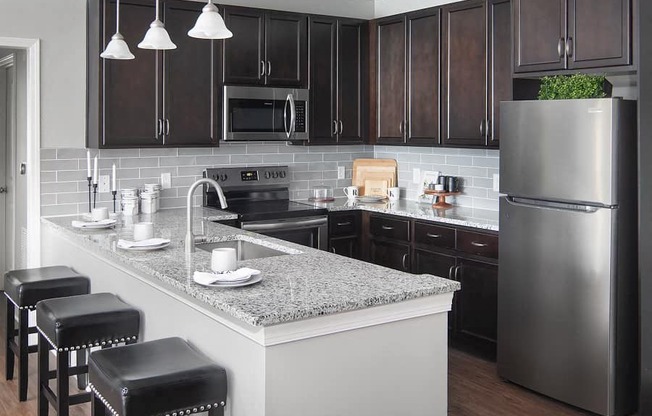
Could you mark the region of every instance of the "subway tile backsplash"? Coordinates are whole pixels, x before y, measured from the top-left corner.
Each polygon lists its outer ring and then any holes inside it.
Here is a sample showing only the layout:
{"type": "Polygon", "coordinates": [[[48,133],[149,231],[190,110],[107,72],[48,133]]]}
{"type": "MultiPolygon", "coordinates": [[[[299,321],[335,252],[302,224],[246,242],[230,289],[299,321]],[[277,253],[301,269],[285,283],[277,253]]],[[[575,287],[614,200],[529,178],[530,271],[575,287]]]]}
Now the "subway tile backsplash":
{"type": "MultiPolygon", "coordinates": [[[[423,172],[436,170],[463,177],[464,195],[457,197],[455,202],[462,206],[494,210],[498,210],[498,194],[492,191],[494,173],[498,173],[498,151],[492,150],[451,149],[359,145],[355,146],[294,146],[273,142],[253,142],[249,143],[221,143],[219,148],[113,149],[91,151],[92,155],[99,154],[100,175],[110,175],[112,164],[117,166],[118,188],[141,187],[146,183],[160,183],[161,173],[171,173],[173,188],[162,191],[161,204],[163,208],[184,207],[187,190],[192,183],[201,177],[204,168],[234,165],[242,166],[277,165],[289,165],[291,173],[291,198],[297,200],[307,200],[310,187],[321,184],[333,186],[336,196],[343,196],[341,188],[351,184],[353,160],[357,158],[395,158],[399,165],[399,183],[404,198],[416,200],[420,194],[420,185],[412,183],[413,171],[416,167],[423,172]],[[337,179],[338,166],[345,166],[345,179],[337,179]]],[[[86,149],[41,149],[41,195],[42,215],[61,215],[87,212],[88,208],[88,183],[86,179],[86,149]]],[[[112,208],[112,197],[110,193],[100,193],[98,197],[98,205],[112,208]]],[[[200,196],[198,191],[195,202],[200,204],[200,196]]]]}

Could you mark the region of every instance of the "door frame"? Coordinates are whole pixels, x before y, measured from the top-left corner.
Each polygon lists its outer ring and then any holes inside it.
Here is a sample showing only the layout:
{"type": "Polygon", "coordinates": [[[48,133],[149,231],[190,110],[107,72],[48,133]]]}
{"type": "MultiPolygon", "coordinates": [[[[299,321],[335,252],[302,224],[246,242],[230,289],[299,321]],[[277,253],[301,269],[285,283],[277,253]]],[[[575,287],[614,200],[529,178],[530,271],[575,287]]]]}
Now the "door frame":
{"type": "Polygon", "coordinates": [[[26,173],[27,191],[26,211],[27,215],[26,257],[27,267],[39,267],[41,262],[40,191],[40,137],[41,133],[40,110],[40,40],[8,37],[0,37],[0,47],[5,48],[26,50],[26,91],[26,122],[27,150],[26,159],[27,169],[26,173]]]}
{"type": "MultiPolygon", "coordinates": [[[[0,99],[8,100],[9,96],[12,103],[10,108],[7,108],[7,120],[12,119],[11,126],[11,132],[5,131],[4,145],[6,151],[5,156],[5,165],[4,169],[15,169],[16,161],[16,147],[17,143],[16,134],[17,129],[16,124],[17,119],[16,114],[17,99],[16,92],[16,61],[15,54],[12,53],[0,59],[0,71],[9,70],[13,72],[13,88],[10,90],[5,90],[5,96],[0,96],[0,99]]],[[[0,221],[5,221],[4,228],[4,234],[2,237],[5,241],[2,246],[4,249],[4,261],[3,265],[5,270],[11,270],[15,268],[15,247],[8,246],[6,241],[15,241],[15,199],[13,199],[11,212],[12,214],[9,222],[6,221],[7,217],[6,209],[7,203],[5,201],[5,218],[0,221]],[[12,238],[7,238],[8,233],[12,238]]],[[[9,190],[15,189],[15,181],[5,178],[4,183],[9,190]]]]}

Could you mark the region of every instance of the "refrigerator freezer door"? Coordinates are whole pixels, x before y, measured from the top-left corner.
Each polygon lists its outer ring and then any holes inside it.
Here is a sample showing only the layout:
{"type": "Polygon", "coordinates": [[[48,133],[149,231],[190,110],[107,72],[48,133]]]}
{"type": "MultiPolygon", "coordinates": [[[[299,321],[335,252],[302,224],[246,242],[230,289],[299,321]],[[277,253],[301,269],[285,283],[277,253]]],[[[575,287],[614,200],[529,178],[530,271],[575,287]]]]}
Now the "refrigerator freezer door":
{"type": "Polygon", "coordinates": [[[516,205],[503,196],[500,201],[500,240],[498,294],[498,335],[497,354],[498,374],[504,378],[553,398],[602,415],[614,414],[614,346],[612,316],[614,305],[612,298],[615,266],[613,247],[617,209],[595,208],[589,211],[569,210],[522,205],[516,205]]]}
{"type": "Polygon", "coordinates": [[[611,206],[617,204],[616,169],[617,134],[619,119],[613,115],[618,113],[616,107],[622,104],[622,99],[585,99],[579,100],[529,101],[501,102],[501,124],[500,193],[546,200],[578,201],[590,204],[611,206]]]}

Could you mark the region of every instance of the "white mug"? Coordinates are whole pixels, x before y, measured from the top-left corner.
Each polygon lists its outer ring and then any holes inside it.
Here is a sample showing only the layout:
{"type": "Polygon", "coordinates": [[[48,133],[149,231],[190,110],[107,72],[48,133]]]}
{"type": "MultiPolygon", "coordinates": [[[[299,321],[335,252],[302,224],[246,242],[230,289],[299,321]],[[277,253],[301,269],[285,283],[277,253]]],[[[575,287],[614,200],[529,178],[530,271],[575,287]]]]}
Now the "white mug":
{"type": "Polygon", "coordinates": [[[104,220],[109,218],[109,213],[108,208],[104,207],[99,207],[97,208],[93,208],[91,212],[91,219],[94,221],[99,221],[104,220]]]}
{"type": "Polygon", "coordinates": [[[400,194],[400,188],[398,187],[391,187],[387,189],[387,194],[390,201],[395,201],[399,200],[400,194]]]}
{"type": "Polygon", "coordinates": [[[237,269],[237,265],[236,248],[216,248],[212,250],[211,261],[211,269],[215,272],[223,272],[232,271],[237,269]]]}
{"type": "Polygon", "coordinates": [[[346,195],[348,199],[355,199],[358,195],[358,187],[356,186],[350,186],[343,188],[343,191],[345,195],[346,195]]]}
{"type": "Polygon", "coordinates": [[[142,222],[140,223],[134,224],[134,241],[140,241],[149,239],[153,238],[154,232],[153,223],[149,222],[142,222]]]}

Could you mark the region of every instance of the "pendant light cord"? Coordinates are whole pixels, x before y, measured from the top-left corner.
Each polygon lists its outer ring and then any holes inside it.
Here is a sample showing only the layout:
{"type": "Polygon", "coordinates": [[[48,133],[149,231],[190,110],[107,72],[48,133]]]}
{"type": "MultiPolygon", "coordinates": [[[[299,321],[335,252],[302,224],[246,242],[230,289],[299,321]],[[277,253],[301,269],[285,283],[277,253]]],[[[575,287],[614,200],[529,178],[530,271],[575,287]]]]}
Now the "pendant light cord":
{"type": "Polygon", "coordinates": [[[120,9],[120,0],[116,0],[116,33],[119,33],[119,29],[120,9]]]}
{"type": "Polygon", "coordinates": [[[159,20],[160,20],[159,7],[160,0],[156,0],[156,19],[159,20]]]}

